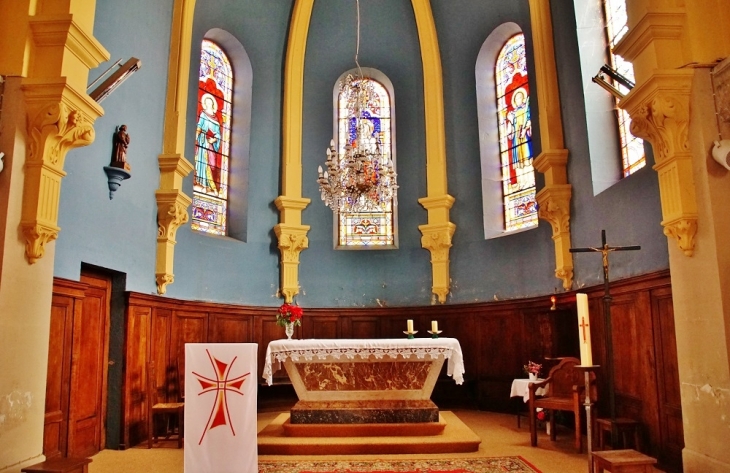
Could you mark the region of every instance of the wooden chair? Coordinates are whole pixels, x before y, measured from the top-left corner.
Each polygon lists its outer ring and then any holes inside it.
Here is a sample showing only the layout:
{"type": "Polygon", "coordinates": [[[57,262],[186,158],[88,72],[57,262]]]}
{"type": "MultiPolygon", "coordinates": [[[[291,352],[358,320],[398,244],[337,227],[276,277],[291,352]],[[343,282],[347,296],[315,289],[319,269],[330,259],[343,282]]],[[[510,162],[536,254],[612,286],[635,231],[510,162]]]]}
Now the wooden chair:
{"type": "Polygon", "coordinates": [[[154,362],[148,364],[147,402],[148,410],[148,448],[152,448],[153,440],[157,442],[157,437],[155,429],[155,420],[156,416],[162,417],[166,425],[166,435],[168,438],[171,433],[170,426],[170,417],[176,416],[178,428],[178,448],[182,448],[183,444],[184,410],[184,402],[158,402],[158,393],[156,373],[154,362]]]}
{"type": "MultiPolygon", "coordinates": [[[[548,411],[551,431],[550,436],[551,440],[555,441],[556,432],[554,411],[568,411],[573,412],[575,420],[575,447],[578,452],[582,452],[582,442],[580,413],[585,410],[584,403],[585,380],[583,371],[575,368],[581,362],[576,358],[569,357],[563,359],[551,369],[547,378],[540,382],[530,384],[529,408],[528,412],[530,423],[531,445],[537,446],[537,428],[536,411],[538,407],[548,411]],[[537,397],[535,391],[542,387],[547,388],[547,394],[542,397],[537,397]]],[[[597,391],[595,385],[595,374],[590,372],[591,388],[590,398],[595,403],[597,396],[597,391]]],[[[591,416],[595,418],[595,412],[591,416]]]]}

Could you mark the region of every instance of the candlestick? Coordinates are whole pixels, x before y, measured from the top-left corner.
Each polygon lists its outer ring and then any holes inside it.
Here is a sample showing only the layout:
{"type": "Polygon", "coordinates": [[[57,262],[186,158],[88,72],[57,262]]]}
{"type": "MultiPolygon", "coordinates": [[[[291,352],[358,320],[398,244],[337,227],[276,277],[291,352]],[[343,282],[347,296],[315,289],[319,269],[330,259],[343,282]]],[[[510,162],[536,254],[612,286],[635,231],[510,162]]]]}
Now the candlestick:
{"type": "Polygon", "coordinates": [[[438,322],[435,320],[434,319],[431,323],[431,331],[434,332],[438,332],[438,322]]]}
{"type": "Polygon", "coordinates": [[[588,301],[587,295],[582,293],[577,293],[576,298],[578,318],[581,365],[586,366],[592,366],[592,355],[588,301]]]}
{"type": "Polygon", "coordinates": [[[407,332],[412,333],[413,331],[413,320],[409,319],[407,321],[407,332]]]}

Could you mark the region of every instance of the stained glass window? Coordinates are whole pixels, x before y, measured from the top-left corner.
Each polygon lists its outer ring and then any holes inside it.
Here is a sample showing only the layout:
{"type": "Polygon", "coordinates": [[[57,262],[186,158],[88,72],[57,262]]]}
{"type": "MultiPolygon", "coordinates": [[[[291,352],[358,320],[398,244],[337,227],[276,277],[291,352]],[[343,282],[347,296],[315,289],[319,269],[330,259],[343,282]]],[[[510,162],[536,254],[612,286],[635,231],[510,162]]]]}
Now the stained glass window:
{"type": "MultiPolygon", "coordinates": [[[[373,199],[375,211],[365,212],[355,212],[339,209],[338,216],[337,246],[342,247],[366,249],[367,248],[381,248],[395,245],[393,201],[377,203],[377,199],[373,199]]],[[[387,159],[395,164],[393,160],[391,133],[391,102],[389,93],[383,84],[371,78],[359,79],[370,82],[371,87],[366,88],[371,91],[366,108],[359,110],[370,134],[369,138],[387,159]]],[[[347,97],[352,95],[340,90],[338,98],[338,111],[337,115],[338,127],[338,154],[343,155],[346,146],[353,144],[357,137],[355,117],[348,110],[347,97]]],[[[357,79],[352,85],[357,85],[357,79]]]]}
{"type": "Polygon", "coordinates": [[[223,50],[212,41],[203,40],[202,45],[198,89],[197,122],[195,136],[195,168],[191,226],[194,230],[217,235],[227,235],[228,180],[231,127],[233,72],[228,58],[223,50]]]}
{"type": "Polygon", "coordinates": [[[502,179],[505,231],[513,231],[537,226],[537,207],[535,197],[535,175],[533,167],[531,118],[530,113],[530,101],[524,35],[520,33],[511,37],[503,46],[497,58],[495,69],[501,169],[502,179]]]}
{"type": "MultiPolygon", "coordinates": [[[[628,30],[625,0],[604,0],[604,8],[610,65],[616,71],[631,81],[635,81],[632,63],[624,60],[621,56],[615,55],[613,51],[615,46],[628,30]]],[[[646,164],[643,143],[641,139],[634,136],[630,133],[631,120],[629,114],[617,106],[616,110],[622,157],[622,168],[624,177],[628,176],[639,169],[643,168],[646,164]]],[[[627,88],[618,82],[612,81],[613,85],[625,94],[629,92],[627,88]]]]}

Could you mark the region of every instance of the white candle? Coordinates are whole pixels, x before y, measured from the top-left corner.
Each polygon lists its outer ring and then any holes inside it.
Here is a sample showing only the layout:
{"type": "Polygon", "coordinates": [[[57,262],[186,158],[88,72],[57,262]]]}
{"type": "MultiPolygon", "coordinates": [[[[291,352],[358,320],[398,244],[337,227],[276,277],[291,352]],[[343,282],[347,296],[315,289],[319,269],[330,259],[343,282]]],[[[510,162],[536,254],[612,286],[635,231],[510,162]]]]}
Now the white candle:
{"type": "Polygon", "coordinates": [[[592,357],[589,310],[587,294],[577,293],[576,296],[578,320],[579,336],[581,360],[581,365],[586,366],[593,366],[592,357]]]}
{"type": "Polygon", "coordinates": [[[407,320],[407,332],[412,333],[413,331],[413,320],[409,320],[411,319],[407,320]]]}
{"type": "Polygon", "coordinates": [[[431,324],[431,331],[434,332],[438,332],[438,322],[435,320],[433,320],[431,324]]]}

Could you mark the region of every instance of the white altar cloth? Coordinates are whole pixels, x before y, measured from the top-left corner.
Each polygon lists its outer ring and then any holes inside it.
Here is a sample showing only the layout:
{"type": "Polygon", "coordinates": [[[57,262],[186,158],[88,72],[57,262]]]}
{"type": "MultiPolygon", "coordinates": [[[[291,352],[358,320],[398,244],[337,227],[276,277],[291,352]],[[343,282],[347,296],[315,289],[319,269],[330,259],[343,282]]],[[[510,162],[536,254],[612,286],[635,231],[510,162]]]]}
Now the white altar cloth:
{"type": "Polygon", "coordinates": [[[464,366],[462,350],[457,339],[451,338],[441,338],[435,339],[423,338],[421,339],[318,339],[296,340],[281,339],[270,342],[267,348],[263,376],[268,385],[272,384],[273,372],[281,368],[281,362],[289,358],[294,361],[319,359],[323,360],[329,357],[333,359],[352,359],[356,357],[365,358],[373,355],[377,360],[386,357],[395,358],[399,356],[406,358],[414,355],[420,359],[435,359],[441,356],[448,360],[447,373],[459,385],[463,384],[464,366]],[[272,369],[274,362],[278,362],[276,369],[272,369]]]}

